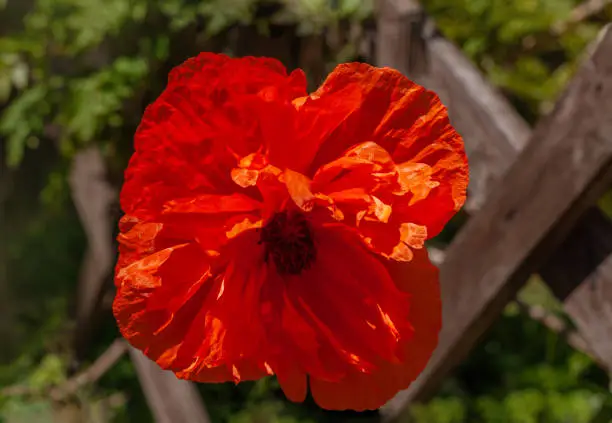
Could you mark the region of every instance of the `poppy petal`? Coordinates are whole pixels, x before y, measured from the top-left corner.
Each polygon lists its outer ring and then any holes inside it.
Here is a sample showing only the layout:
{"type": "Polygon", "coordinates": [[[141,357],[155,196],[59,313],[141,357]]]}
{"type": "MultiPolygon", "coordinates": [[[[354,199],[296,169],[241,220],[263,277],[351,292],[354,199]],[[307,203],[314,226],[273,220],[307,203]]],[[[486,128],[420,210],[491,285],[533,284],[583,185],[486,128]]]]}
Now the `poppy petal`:
{"type": "Polygon", "coordinates": [[[398,287],[411,298],[408,319],[413,328],[413,336],[400,340],[400,347],[404,356],[402,362],[397,364],[385,362],[380,363],[376,371],[366,373],[353,371],[340,381],[335,382],[311,378],[310,385],[314,399],[322,408],[338,410],[350,409],[357,410],[377,409],[386,403],[399,391],[407,388],[417,377],[426,365],[437,344],[438,334],[441,327],[441,305],[437,269],[429,261],[426,250],[418,250],[411,262],[402,263],[391,260],[380,259],[398,287]]]}
{"type": "Polygon", "coordinates": [[[295,402],[301,402],[305,400],[308,389],[307,377],[305,373],[298,370],[293,366],[287,366],[287,368],[276,368],[276,372],[277,378],[282,389],[288,399],[295,402]]]}
{"type": "Polygon", "coordinates": [[[165,202],[178,198],[210,193],[229,194],[242,189],[233,182],[230,174],[238,159],[261,149],[266,143],[256,111],[259,104],[266,99],[291,104],[294,98],[306,95],[306,82],[302,71],[296,71],[289,75],[281,63],[273,59],[251,57],[236,59],[210,53],[203,53],[174,69],[170,75],[167,88],[157,100],[146,109],[135,137],[135,152],[126,171],[125,180],[120,197],[122,209],[128,214],[144,219],[155,217],[165,202]]]}
{"type": "Polygon", "coordinates": [[[307,175],[311,175],[308,171],[318,151],[320,145],[326,141],[336,129],[344,123],[355,111],[359,106],[362,93],[349,87],[347,89],[321,98],[314,95],[298,98],[289,103],[270,102],[261,105],[258,109],[264,135],[268,142],[267,154],[272,164],[280,168],[287,168],[307,175]]]}
{"type": "MultiPolygon", "coordinates": [[[[411,81],[396,70],[385,68],[377,68],[361,62],[338,65],[313,96],[322,99],[351,91],[360,92],[359,101],[353,112],[322,142],[311,166],[314,171],[341,157],[353,146],[367,142],[373,142],[389,153],[393,161],[397,165],[403,182],[411,185],[411,189],[397,200],[393,208],[399,222],[409,222],[427,227],[428,238],[436,236],[454,213],[459,210],[465,201],[468,178],[467,162],[461,137],[450,124],[447,112],[436,94],[411,81]],[[425,182],[414,178],[416,168],[422,170],[427,167],[430,177],[425,182]]],[[[352,104],[354,96],[346,101],[352,104]]]]}
{"type": "Polygon", "coordinates": [[[163,214],[169,214],[173,213],[178,214],[183,213],[187,214],[191,213],[202,214],[220,213],[247,212],[252,212],[261,208],[261,204],[253,198],[237,193],[225,196],[206,194],[188,198],[182,198],[169,201],[164,204],[163,214]]]}
{"type": "MultiPolygon", "coordinates": [[[[327,345],[336,357],[326,357],[328,361],[343,361],[342,369],[367,372],[373,371],[381,357],[386,361],[397,361],[396,349],[398,336],[409,337],[412,330],[406,319],[409,300],[395,285],[384,267],[359,241],[358,235],[354,232],[337,228],[318,228],[317,235],[318,258],[313,267],[297,277],[287,280],[286,287],[289,298],[296,309],[318,334],[318,345],[327,345]]],[[[328,378],[330,375],[311,373],[311,377],[328,378]]]]}
{"type": "Polygon", "coordinates": [[[371,142],[366,142],[351,148],[340,158],[320,168],[315,175],[312,183],[313,189],[322,192],[346,216],[351,216],[351,220],[344,220],[347,225],[353,225],[358,229],[367,245],[377,252],[400,261],[409,261],[412,257],[412,248],[422,248],[428,233],[425,226],[401,220],[408,217],[396,213],[395,206],[412,201],[406,197],[411,195],[411,190],[421,182],[423,178],[417,178],[418,174],[411,179],[404,177],[401,170],[394,162],[390,154],[378,144],[371,142]]]}
{"type": "Polygon", "coordinates": [[[228,247],[243,251],[241,245],[250,244],[251,255],[240,254],[231,260],[223,274],[223,278],[214,275],[209,259],[196,244],[181,245],[159,251],[129,265],[118,272],[118,289],[113,309],[123,336],[162,367],[177,372],[180,377],[198,380],[219,379],[239,381],[256,379],[265,375],[259,349],[265,347],[263,327],[258,316],[259,301],[258,296],[265,276],[249,258],[259,261],[253,235],[242,235],[228,247]],[[224,366],[228,372],[217,369],[224,366]]]}
{"type": "Polygon", "coordinates": [[[196,298],[201,286],[206,284],[209,267],[207,258],[195,244],[183,244],[161,250],[144,258],[119,269],[116,276],[117,292],[112,310],[117,318],[122,335],[140,349],[145,349],[154,343],[165,351],[174,348],[180,340],[181,331],[177,331],[175,339],[162,342],[156,336],[168,325],[178,328],[183,327],[175,314],[180,308],[189,313],[199,306],[196,298]],[[155,302],[161,306],[152,306],[155,302]]]}

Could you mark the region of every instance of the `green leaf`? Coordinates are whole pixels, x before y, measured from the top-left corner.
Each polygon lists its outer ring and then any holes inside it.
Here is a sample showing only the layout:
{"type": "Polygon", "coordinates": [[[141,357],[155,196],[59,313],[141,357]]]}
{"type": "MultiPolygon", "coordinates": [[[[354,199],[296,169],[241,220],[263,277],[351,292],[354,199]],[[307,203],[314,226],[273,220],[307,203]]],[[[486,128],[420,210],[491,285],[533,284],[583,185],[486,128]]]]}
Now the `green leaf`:
{"type": "Polygon", "coordinates": [[[65,380],[65,365],[62,359],[58,355],[50,354],[43,358],[37,369],[28,377],[28,384],[32,389],[40,391],[50,386],[59,384],[65,380]]]}
{"type": "Polygon", "coordinates": [[[31,135],[42,131],[43,125],[43,119],[48,109],[45,100],[47,89],[42,85],[35,85],[21,93],[4,111],[0,118],[0,133],[4,134],[7,138],[7,164],[12,167],[16,167],[22,160],[27,140],[31,135]]]}

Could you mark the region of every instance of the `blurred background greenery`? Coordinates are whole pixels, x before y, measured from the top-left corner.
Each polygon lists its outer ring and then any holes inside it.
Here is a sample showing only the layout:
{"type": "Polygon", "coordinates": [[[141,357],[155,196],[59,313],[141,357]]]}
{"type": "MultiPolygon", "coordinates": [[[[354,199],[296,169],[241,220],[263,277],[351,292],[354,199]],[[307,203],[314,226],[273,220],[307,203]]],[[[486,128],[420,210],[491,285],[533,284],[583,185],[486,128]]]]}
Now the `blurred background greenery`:
{"type": "MultiPolygon", "coordinates": [[[[65,422],[148,422],[152,420],[129,356],[125,356],[95,383],[58,402],[43,394],[51,386],[61,385],[77,368],[87,367],[118,335],[109,308],[105,309],[84,356],[75,361],[73,350],[77,285],[86,239],[74,205],[69,182],[70,163],[78,151],[94,144],[104,153],[110,185],[118,187],[131,150],[131,139],[145,106],[161,92],[169,69],[202,50],[279,57],[288,68],[305,67],[314,87],[337,62],[371,59],[362,55],[361,41],[371,24],[373,7],[369,0],[0,0],[0,423],[65,422]],[[16,392],[5,389],[13,385],[27,388],[16,392]]],[[[588,356],[569,347],[562,336],[548,330],[512,304],[465,363],[444,384],[437,397],[428,404],[413,407],[412,416],[415,423],[609,423],[612,419],[609,378],[588,356]]],[[[421,2],[446,36],[456,43],[532,124],[549,109],[572,74],[581,53],[612,14],[612,7],[606,1],[591,15],[574,20],[571,13],[581,0],[429,0],[421,2]]],[[[320,411],[311,401],[298,405],[286,402],[274,378],[253,383],[198,386],[213,422],[241,423],[354,422],[377,421],[376,413],[333,413],[320,411]]],[[[524,304],[542,305],[550,313],[565,319],[559,306],[541,282],[534,278],[519,295],[524,304]]],[[[440,236],[440,243],[448,242],[460,224],[459,220],[440,236]]]]}

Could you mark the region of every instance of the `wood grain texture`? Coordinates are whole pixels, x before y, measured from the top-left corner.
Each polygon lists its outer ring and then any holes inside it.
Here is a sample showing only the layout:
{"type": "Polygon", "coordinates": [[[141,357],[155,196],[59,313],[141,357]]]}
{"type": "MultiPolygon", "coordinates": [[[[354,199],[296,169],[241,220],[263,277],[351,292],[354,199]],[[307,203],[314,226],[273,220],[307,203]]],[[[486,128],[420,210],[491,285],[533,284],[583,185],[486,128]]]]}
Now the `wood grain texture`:
{"type": "Polygon", "coordinates": [[[378,21],[376,36],[377,40],[376,44],[375,61],[378,66],[390,66],[405,74],[414,77],[425,74],[428,70],[428,56],[426,51],[427,47],[421,35],[426,21],[424,12],[418,3],[412,0],[387,0],[376,2],[378,21]]]}
{"type": "MultiPolygon", "coordinates": [[[[547,282],[552,292],[557,298],[565,303],[568,298],[573,295],[575,290],[595,272],[602,272],[599,268],[612,252],[612,225],[609,218],[598,208],[590,208],[582,217],[558,249],[542,267],[539,272],[540,276],[547,282]]],[[[576,320],[578,316],[568,310],[569,314],[576,320]]],[[[598,320],[593,320],[595,326],[603,324],[598,320]]],[[[612,371],[612,365],[608,368],[612,371]]],[[[612,326],[612,319],[609,324],[612,326]]]]}
{"type": "Polygon", "coordinates": [[[448,109],[451,121],[466,141],[466,150],[471,168],[468,200],[465,207],[466,212],[473,213],[482,207],[491,189],[506,171],[525,145],[531,133],[529,126],[496,88],[487,82],[484,77],[456,46],[441,36],[435,36],[427,41],[431,67],[429,81],[422,81],[425,85],[437,92],[448,109]],[[491,120],[492,115],[497,118],[491,120]]]}
{"type": "Polygon", "coordinates": [[[180,380],[171,372],[163,370],[139,351],[130,346],[129,353],[138,375],[143,391],[156,423],[209,423],[210,419],[195,385],[184,380],[180,380]]]}
{"type": "MultiPolygon", "coordinates": [[[[604,363],[597,354],[592,351],[590,345],[582,335],[562,318],[556,314],[539,305],[530,305],[515,297],[514,302],[522,312],[530,317],[561,337],[573,348],[584,353],[590,357],[602,368],[610,368],[609,363],[604,363]]],[[[444,251],[430,246],[428,250],[429,257],[432,263],[439,267],[443,263],[445,255],[444,251]]],[[[571,286],[571,290],[566,293],[566,298],[585,278],[576,279],[572,276],[579,276],[579,273],[573,274],[569,272],[570,277],[565,278],[567,283],[563,288],[571,286]]],[[[577,260],[580,261],[583,256],[589,256],[588,260],[592,262],[591,251],[580,251],[577,256],[567,256],[567,264],[577,260]]],[[[574,251],[574,249],[566,249],[564,246],[559,248],[553,257],[558,258],[560,251],[574,251]]],[[[606,309],[605,304],[595,304],[594,310],[606,309]]],[[[568,268],[556,265],[552,268],[556,271],[568,268]]],[[[609,333],[610,330],[607,325],[594,325],[599,328],[605,327],[609,333]]],[[[552,260],[544,266],[544,270],[548,268],[549,264],[554,265],[554,260],[552,260]]],[[[582,225],[578,225],[571,231],[575,232],[580,229],[582,225]]],[[[604,250],[595,248],[597,254],[604,250]]],[[[592,324],[596,320],[589,320],[587,317],[588,323],[592,324]]],[[[608,243],[612,243],[612,237],[610,237],[608,243]]],[[[600,263],[596,266],[592,266],[591,269],[598,267],[600,263]]],[[[591,317],[599,313],[591,313],[591,317]]],[[[609,344],[608,339],[603,342],[609,344]]],[[[596,219],[600,217],[592,216],[596,219]]],[[[590,215],[589,211],[585,214],[590,215]]],[[[579,265],[575,268],[580,269],[579,265]]],[[[565,243],[571,239],[568,238],[565,243]]],[[[610,301],[609,297],[606,301],[610,301]]]]}
{"type": "Polygon", "coordinates": [[[596,353],[599,358],[608,368],[612,370],[612,255],[608,257],[599,268],[567,298],[564,304],[566,309],[571,315],[582,336],[588,336],[588,342],[597,347],[596,353]]]}
{"type": "Polygon", "coordinates": [[[72,198],[80,219],[87,239],[87,246],[81,267],[77,291],[75,336],[74,345],[76,358],[80,359],[84,356],[91,337],[95,319],[97,304],[107,279],[111,276],[114,261],[113,238],[113,224],[110,218],[110,208],[116,197],[116,193],[106,179],[106,169],[103,157],[98,149],[91,147],[80,152],[74,157],[69,179],[72,198]]]}
{"type": "Polygon", "coordinates": [[[610,180],[609,166],[612,155],[611,123],[612,107],[610,96],[612,92],[612,37],[608,29],[602,36],[594,53],[586,62],[561,99],[553,114],[539,125],[532,137],[533,141],[509,170],[503,181],[496,185],[482,210],[473,217],[447,252],[448,259],[441,268],[443,296],[454,300],[445,302],[444,315],[445,322],[439,347],[428,368],[416,382],[389,404],[385,411],[390,418],[398,413],[407,402],[427,397],[450,368],[461,360],[476,340],[498,315],[503,307],[532,272],[542,265],[555,246],[561,243],[581,214],[605,188],[610,180]],[[475,261],[473,251],[479,251],[479,257],[475,261]]]}
{"type": "Polygon", "coordinates": [[[590,354],[608,371],[612,371],[612,227],[608,217],[597,209],[591,209],[584,215],[554,255],[549,259],[540,272],[543,279],[550,283],[550,287],[555,296],[563,301],[565,310],[572,319],[581,336],[589,345],[590,354]]]}

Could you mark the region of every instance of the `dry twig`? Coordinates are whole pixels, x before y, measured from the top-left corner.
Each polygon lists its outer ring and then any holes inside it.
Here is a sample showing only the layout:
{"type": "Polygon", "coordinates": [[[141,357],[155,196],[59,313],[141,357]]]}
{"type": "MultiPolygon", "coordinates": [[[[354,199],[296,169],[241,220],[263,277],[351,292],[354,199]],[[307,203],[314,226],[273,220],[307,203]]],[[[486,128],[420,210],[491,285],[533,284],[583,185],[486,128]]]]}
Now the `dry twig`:
{"type": "Polygon", "coordinates": [[[612,0],[587,0],[574,8],[567,19],[556,23],[552,28],[552,32],[556,35],[560,35],[565,32],[574,25],[584,21],[593,16],[601,12],[606,7],[612,4],[612,0]]]}
{"type": "Polygon", "coordinates": [[[10,386],[5,388],[0,391],[0,396],[47,396],[55,401],[61,401],[76,393],[81,388],[96,382],[101,377],[126,353],[128,347],[127,343],[122,339],[116,339],[89,367],[70,378],[60,385],[50,387],[42,391],[38,391],[27,386],[19,385],[10,386]]]}

